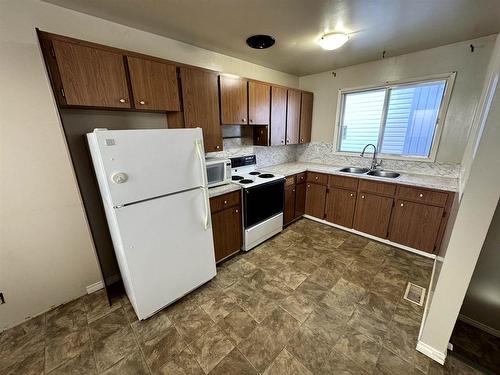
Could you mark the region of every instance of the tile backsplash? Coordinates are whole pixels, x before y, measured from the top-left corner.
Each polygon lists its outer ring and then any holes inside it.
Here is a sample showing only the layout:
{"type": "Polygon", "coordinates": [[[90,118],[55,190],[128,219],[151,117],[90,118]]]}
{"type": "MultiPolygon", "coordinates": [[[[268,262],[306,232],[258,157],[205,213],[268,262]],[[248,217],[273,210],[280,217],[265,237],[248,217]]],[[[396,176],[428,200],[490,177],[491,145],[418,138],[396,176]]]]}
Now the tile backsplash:
{"type": "MultiPolygon", "coordinates": [[[[224,151],[206,154],[209,156],[216,157],[232,157],[241,155],[256,154],[258,167],[263,167],[297,161],[300,162],[344,166],[352,166],[369,167],[371,162],[371,157],[362,158],[357,156],[343,156],[333,153],[333,143],[324,143],[314,142],[303,145],[273,146],[271,147],[253,146],[251,137],[246,134],[244,129],[241,137],[227,138],[223,140],[224,151]]],[[[426,175],[455,178],[459,178],[461,171],[461,165],[457,163],[428,162],[404,160],[382,159],[382,166],[383,169],[426,175]]]]}

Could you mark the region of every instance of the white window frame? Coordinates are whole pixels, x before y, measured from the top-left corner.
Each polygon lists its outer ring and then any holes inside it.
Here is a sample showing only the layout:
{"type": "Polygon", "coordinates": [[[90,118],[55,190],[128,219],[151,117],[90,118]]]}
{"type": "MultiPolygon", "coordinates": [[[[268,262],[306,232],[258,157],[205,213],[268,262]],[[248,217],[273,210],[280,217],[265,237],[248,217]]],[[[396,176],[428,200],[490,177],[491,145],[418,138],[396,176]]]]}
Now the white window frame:
{"type": "MultiPolygon", "coordinates": [[[[445,80],[446,83],[440,110],[438,114],[437,123],[434,132],[433,140],[429,156],[405,156],[394,154],[388,154],[378,153],[379,157],[383,159],[408,160],[416,161],[431,162],[435,161],[441,137],[452,92],[456,76],[456,72],[446,73],[395,81],[387,81],[381,84],[376,84],[362,87],[348,88],[338,90],[338,95],[333,145],[334,149],[333,151],[335,155],[350,156],[359,156],[359,152],[340,151],[341,116],[343,115],[344,104],[344,94],[380,89],[385,89],[425,83],[434,81],[445,80]]],[[[386,108],[388,102],[386,97],[384,104],[384,110],[383,117],[385,122],[386,108]]]]}

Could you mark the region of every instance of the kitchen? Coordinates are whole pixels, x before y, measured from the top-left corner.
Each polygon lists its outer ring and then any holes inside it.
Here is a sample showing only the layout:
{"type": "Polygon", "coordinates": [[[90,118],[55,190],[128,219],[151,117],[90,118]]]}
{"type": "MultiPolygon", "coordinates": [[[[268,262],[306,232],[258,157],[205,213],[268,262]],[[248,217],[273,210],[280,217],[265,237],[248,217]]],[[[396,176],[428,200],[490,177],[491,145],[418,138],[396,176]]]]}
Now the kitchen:
{"type": "MultiPolygon", "coordinates": [[[[406,49],[394,49],[375,43],[369,57],[347,52],[366,36],[361,32],[324,32],[321,39],[308,42],[316,57],[287,60],[285,54],[259,61],[267,53],[283,53],[284,35],[240,41],[247,60],[181,42],[123,19],[109,19],[99,7],[83,10],[73,1],[5,3],[4,41],[10,52],[6,83],[20,92],[3,112],[10,123],[27,124],[5,132],[10,144],[28,143],[7,162],[28,168],[6,169],[5,242],[2,246],[2,321],[0,370],[21,373],[62,373],[72,371],[122,373],[330,373],[339,368],[350,373],[389,373],[453,371],[486,371],[479,362],[470,367],[447,348],[471,276],[498,201],[497,176],[482,179],[482,160],[491,160],[498,139],[493,126],[498,56],[497,6],[490,1],[491,12],[476,10],[469,25],[483,24],[480,32],[464,25],[454,37],[406,49]],[[323,49],[321,43],[336,43],[340,37],[346,45],[333,50],[323,49]],[[460,233],[474,225],[474,233],[460,240],[460,233]],[[332,63],[326,56],[345,56],[347,60],[332,63]],[[451,319],[442,323],[438,307],[451,319]],[[69,315],[74,326],[64,326],[69,315]]],[[[447,3],[432,9],[452,24],[472,7],[447,3]]],[[[422,24],[432,11],[415,5],[422,24]]],[[[289,17],[304,13],[297,1],[289,17]]]]}

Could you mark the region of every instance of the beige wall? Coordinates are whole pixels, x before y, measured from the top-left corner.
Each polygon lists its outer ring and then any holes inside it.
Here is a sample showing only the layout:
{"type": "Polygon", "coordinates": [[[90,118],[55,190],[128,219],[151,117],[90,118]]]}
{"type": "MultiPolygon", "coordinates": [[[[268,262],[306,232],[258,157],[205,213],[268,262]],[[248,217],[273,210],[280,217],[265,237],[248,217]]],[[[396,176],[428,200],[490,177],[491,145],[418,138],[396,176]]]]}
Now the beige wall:
{"type": "Polygon", "coordinates": [[[490,81],[495,82],[496,92],[489,107],[479,108],[486,113],[483,131],[478,131],[468,140],[468,144],[479,144],[473,160],[469,162],[470,168],[469,178],[464,185],[463,194],[446,250],[441,256],[437,258],[433,277],[432,298],[428,304],[428,310],[422,327],[418,345],[418,349],[436,359],[444,359],[446,355],[447,345],[457,318],[484,242],[500,197],[500,174],[492,172],[493,165],[498,159],[498,152],[500,145],[500,92],[498,86],[498,79],[500,72],[500,37],[498,37],[488,69],[487,80],[484,84],[484,92],[490,87],[490,81]]]}
{"type": "Polygon", "coordinates": [[[0,162],[1,199],[0,204],[0,287],[8,303],[0,307],[0,330],[85,293],[85,287],[100,280],[96,259],[61,129],[60,123],[36,37],[35,27],[48,31],[213,69],[294,87],[299,86],[297,77],[192,46],[41,2],[29,0],[15,1],[0,0],[0,96],[0,123],[1,127],[0,162]]]}
{"type": "Polygon", "coordinates": [[[381,84],[387,81],[394,81],[435,74],[457,71],[457,75],[436,160],[443,162],[461,162],[471,122],[481,93],[482,85],[488,63],[495,40],[495,35],[481,38],[376,61],[335,70],[336,77],[329,71],[308,76],[300,77],[300,88],[314,92],[314,99],[312,141],[329,143],[333,142],[338,94],[339,89],[381,84]],[[471,53],[469,47],[471,43],[475,45],[475,52],[471,53]]]}

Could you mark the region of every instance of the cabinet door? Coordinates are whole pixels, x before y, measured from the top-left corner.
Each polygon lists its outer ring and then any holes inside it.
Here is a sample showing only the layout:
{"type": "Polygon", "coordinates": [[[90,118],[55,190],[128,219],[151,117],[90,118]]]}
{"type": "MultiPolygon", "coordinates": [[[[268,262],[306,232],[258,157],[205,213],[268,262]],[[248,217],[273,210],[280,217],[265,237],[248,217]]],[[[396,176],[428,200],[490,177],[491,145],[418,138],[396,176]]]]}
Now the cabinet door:
{"type": "Polygon", "coordinates": [[[247,124],[248,107],[247,106],[247,81],[242,79],[225,76],[220,76],[220,91],[221,113],[221,123],[229,125],[240,124],[247,124]]]}
{"type": "Polygon", "coordinates": [[[285,192],[284,215],[284,223],[285,225],[291,222],[295,217],[295,200],[296,196],[295,185],[285,186],[285,192]]]}
{"type": "Polygon", "coordinates": [[[63,94],[67,105],[119,108],[130,108],[130,102],[123,58],[121,54],[71,43],[54,40],[53,45],[54,50],[63,88],[63,94]]]}
{"type": "Polygon", "coordinates": [[[270,142],[272,146],[281,145],[285,144],[286,129],[287,113],[287,88],[277,87],[272,86],[271,89],[271,137],[270,142]]]}
{"type": "Polygon", "coordinates": [[[249,124],[262,125],[269,125],[270,117],[270,107],[271,103],[270,94],[270,86],[266,84],[250,81],[248,82],[249,120],[249,124]]]}
{"type": "Polygon", "coordinates": [[[357,230],[369,234],[382,238],[386,238],[394,199],[367,193],[360,193],[357,201],[353,227],[357,230]]]}
{"type": "Polygon", "coordinates": [[[326,195],[326,186],[313,183],[306,183],[306,195],[305,214],[313,216],[324,220],[324,215],[326,195]]]}
{"type": "Polygon", "coordinates": [[[395,205],[390,234],[390,240],[410,247],[431,253],[433,253],[440,226],[443,216],[444,208],[424,204],[398,200],[395,205]]]}
{"type": "Polygon", "coordinates": [[[330,188],[326,200],[326,220],[330,222],[350,228],[352,228],[355,208],[356,200],[356,192],[354,191],[336,188],[330,188]]]}
{"type": "Polygon", "coordinates": [[[214,240],[215,256],[216,262],[239,250],[242,244],[242,236],[241,211],[239,207],[232,207],[212,214],[212,227],[214,240]]]}
{"type": "Polygon", "coordinates": [[[185,127],[190,128],[202,127],[203,133],[205,152],[222,151],[223,147],[219,113],[218,90],[218,77],[216,74],[197,69],[185,68],[180,69],[181,76],[184,119],[185,127]]]}
{"type": "Polygon", "coordinates": [[[304,183],[299,183],[301,184],[296,184],[295,189],[295,218],[302,216],[305,212],[306,192],[306,184],[304,183]]]}
{"type": "Polygon", "coordinates": [[[286,144],[298,144],[299,142],[300,111],[301,95],[300,91],[288,89],[287,112],[286,137],[286,144]]]}
{"type": "Polygon", "coordinates": [[[313,103],[313,93],[309,92],[301,92],[301,101],[300,124],[300,139],[299,143],[307,143],[311,142],[312,117],[313,103]]]}
{"type": "Polygon", "coordinates": [[[128,67],[130,74],[133,95],[136,109],[167,111],[180,111],[179,88],[177,77],[176,67],[172,65],[150,60],[127,56],[128,67]]]}

